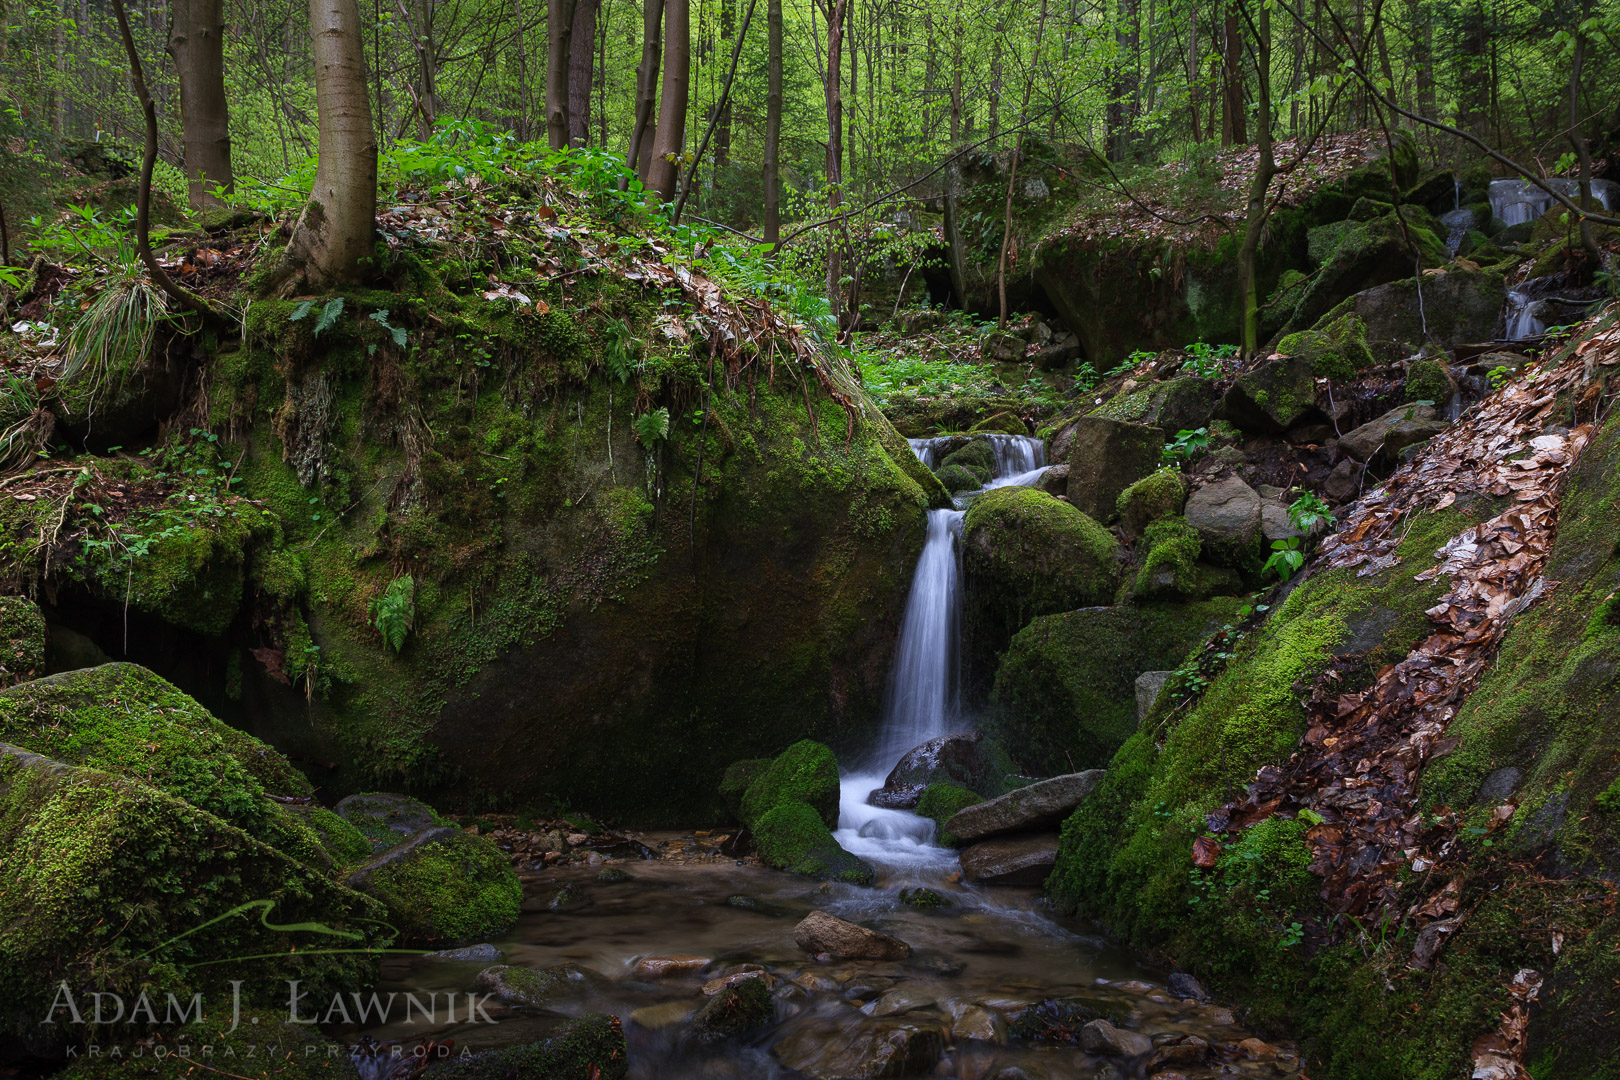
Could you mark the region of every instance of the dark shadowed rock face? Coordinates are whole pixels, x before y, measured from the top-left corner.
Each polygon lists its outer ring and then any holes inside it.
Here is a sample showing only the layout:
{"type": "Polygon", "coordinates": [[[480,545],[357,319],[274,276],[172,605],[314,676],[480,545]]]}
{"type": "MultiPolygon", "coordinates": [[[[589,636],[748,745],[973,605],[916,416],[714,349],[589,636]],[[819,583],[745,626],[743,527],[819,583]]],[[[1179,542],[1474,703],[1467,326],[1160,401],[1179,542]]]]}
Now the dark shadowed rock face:
{"type": "Polygon", "coordinates": [[[920,745],[904,755],[888,776],[883,787],[873,792],[867,800],[871,805],[893,809],[914,809],[926,788],[933,783],[950,781],[974,791],[980,786],[990,766],[981,750],[982,734],[975,732],[940,737],[920,745]]]}
{"type": "Polygon", "coordinates": [[[1039,885],[1044,882],[1056,860],[1059,836],[1055,833],[1043,833],[1029,836],[998,837],[983,841],[963,851],[961,857],[964,879],[983,884],[1039,885]]]}

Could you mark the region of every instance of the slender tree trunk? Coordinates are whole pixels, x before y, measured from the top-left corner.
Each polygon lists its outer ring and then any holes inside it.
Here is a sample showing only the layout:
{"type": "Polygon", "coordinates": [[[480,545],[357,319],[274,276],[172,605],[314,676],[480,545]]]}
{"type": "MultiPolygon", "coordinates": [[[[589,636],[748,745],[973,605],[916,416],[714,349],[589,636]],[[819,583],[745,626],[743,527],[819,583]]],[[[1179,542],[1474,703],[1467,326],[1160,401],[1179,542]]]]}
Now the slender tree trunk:
{"type": "MultiPolygon", "coordinates": [[[[1590,14],[1590,3],[1583,4],[1574,32],[1574,45],[1569,90],[1569,137],[1579,161],[1579,201],[1583,209],[1589,208],[1592,200],[1591,178],[1592,162],[1589,143],[1583,132],[1580,104],[1581,80],[1587,46],[1587,36],[1581,28],[1590,14]]],[[[1580,218],[1579,231],[1582,247],[1589,257],[1595,271],[1603,266],[1602,254],[1595,240],[1590,222],[1584,215],[1580,218]]]]}
{"type": "MultiPolygon", "coordinates": [[[[828,131],[825,168],[828,188],[828,206],[830,215],[836,216],[842,207],[842,156],[843,128],[842,73],[843,31],[847,0],[830,0],[825,10],[827,21],[827,64],[825,86],[825,102],[828,131]]],[[[842,253],[840,230],[836,225],[830,232],[825,288],[833,313],[838,317],[841,312],[842,253]]]]}
{"type": "MultiPolygon", "coordinates": [[[[959,225],[957,209],[960,180],[958,168],[954,164],[947,167],[943,211],[943,225],[947,249],[949,277],[957,306],[965,309],[967,304],[965,254],[959,225]]],[[[954,153],[961,137],[964,71],[963,56],[963,26],[959,12],[953,20],[952,83],[950,92],[949,129],[951,149],[954,153]]]]}
{"type": "Polygon", "coordinates": [[[223,0],[174,0],[169,50],[174,59],[179,78],[185,161],[190,206],[195,210],[223,204],[213,193],[216,188],[230,191],[233,182],[227,106],[224,81],[223,38],[224,29],[223,0]]]}
{"type": "Polygon", "coordinates": [[[783,100],[783,19],[782,0],[767,0],[767,34],[768,38],[766,119],[763,157],[764,221],[764,239],[774,246],[780,242],[780,178],[779,155],[783,100]]]}
{"type": "MultiPolygon", "coordinates": [[[[521,30],[524,24],[522,0],[513,0],[513,11],[515,24],[519,29],[519,38],[516,50],[516,59],[518,71],[519,97],[519,118],[516,126],[519,139],[526,142],[529,138],[530,124],[530,87],[527,62],[528,54],[527,40],[521,30]]],[[[374,64],[379,60],[374,55],[374,64]]],[[[381,102],[379,97],[379,113],[381,108],[381,102]]]]}
{"type": "Polygon", "coordinates": [[[1458,106],[1460,126],[1483,139],[1488,134],[1491,116],[1490,55],[1486,16],[1482,5],[1474,4],[1466,7],[1462,13],[1457,63],[1459,68],[1458,106]]]}
{"type": "Polygon", "coordinates": [[[570,48],[567,75],[567,94],[569,135],[572,146],[585,146],[589,141],[589,127],[599,0],[575,0],[570,27],[570,48]]]}
{"type": "Polygon", "coordinates": [[[661,30],[664,11],[664,0],[643,0],[643,24],[642,57],[637,76],[637,96],[627,166],[638,173],[643,182],[647,181],[650,169],[651,149],[654,142],[661,52],[661,30]]]}
{"type": "MultiPolygon", "coordinates": [[[[711,180],[718,179],[718,170],[730,165],[732,134],[732,103],[729,95],[725,95],[719,104],[716,124],[714,162],[711,180]]],[[[729,52],[736,34],[735,0],[721,0],[720,16],[721,26],[721,37],[729,52]]]]}
{"type": "Polygon", "coordinates": [[[1042,0],[1031,65],[1025,85],[1017,123],[1018,133],[1015,139],[1013,156],[1010,166],[1005,198],[1003,232],[998,261],[997,282],[999,311],[998,328],[1005,330],[1009,315],[1006,287],[1006,278],[1012,233],[1012,209],[1015,184],[1024,138],[1024,126],[1038,68],[1048,11],[1048,0],[1042,0]]]}
{"type": "Polygon", "coordinates": [[[1433,23],[1427,0],[1409,0],[1410,29],[1412,44],[1412,64],[1415,77],[1415,87],[1417,110],[1426,117],[1437,118],[1436,87],[1434,68],[1433,23]]]}
{"type": "Polygon", "coordinates": [[[1239,12],[1237,6],[1243,0],[1228,0],[1225,22],[1224,88],[1222,102],[1222,145],[1229,146],[1247,143],[1246,120],[1243,87],[1242,58],[1243,54],[1239,12]]]}
{"type": "Polygon", "coordinates": [[[1187,70],[1189,102],[1189,109],[1191,120],[1191,133],[1194,143],[1201,142],[1198,89],[1199,81],[1198,27],[1196,4],[1189,10],[1188,66],[1187,70]]]}
{"type": "Polygon", "coordinates": [[[1259,348],[1259,313],[1257,253],[1267,216],[1267,195],[1275,170],[1271,132],[1271,37],[1268,4],[1258,4],[1258,20],[1256,29],[1257,97],[1257,128],[1258,160],[1248,195],[1246,223],[1238,260],[1239,285],[1243,303],[1243,349],[1246,357],[1255,357],[1259,348]]]}
{"type": "Polygon", "coordinates": [[[1111,135],[1110,156],[1116,163],[1129,160],[1132,147],[1132,130],[1135,120],[1134,104],[1139,90],[1139,12],[1137,0],[1119,0],[1115,30],[1116,56],[1113,71],[1113,85],[1109,108],[1111,135]]]}
{"type": "Polygon", "coordinates": [[[993,150],[999,133],[1000,123],[1000,110],[1003,82],[1002,44],[1006,31],[1005,15],[1002,7],[998,5],[997,18],[991,43],[991,79],[989,91],[988,135],[993,150]]]}
{"type": "Polygon", "coordinates": [[[571,134],[569,107],[569,78],[572,55],[572,25],[576,4],[575,0],[548,0],[547,31],[548,43],[546,77],[546,112],[548,143],[552,149],[561,149],[569,145],[571,134]]]}
{"type": "Polygon", "coordinates": [[[649,185],[665,203],[675,198],[683,151],[686,117],[689,101],[690,75],[690,0],[665,0],[665,33],[662,87],[657,126],[649,169],[649,185]]]}
{"type": "Polygon", "coordinates": [[[377,147],[366,84],[359,13],[356,0],[309,0],[309,19],[313,51],[319,135],[318,167],[310,199],[298,220],[286,252],[285,272],[300,274],[312,289],[358,280],[369,267],[373,254],[377,184],[377,147]]]}

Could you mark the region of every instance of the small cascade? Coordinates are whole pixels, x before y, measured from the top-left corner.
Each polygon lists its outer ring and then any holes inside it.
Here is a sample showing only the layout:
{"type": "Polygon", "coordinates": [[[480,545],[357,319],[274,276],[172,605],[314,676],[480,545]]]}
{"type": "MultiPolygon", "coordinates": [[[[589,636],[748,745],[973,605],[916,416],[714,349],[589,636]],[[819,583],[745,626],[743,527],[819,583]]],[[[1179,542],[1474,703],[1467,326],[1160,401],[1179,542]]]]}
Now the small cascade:
{"type": "Polygon", "coordinates": [[[1523,288],[1508,289],[1504,337],[1511,341],[1526,341],[1541,337],[1546,325],[1540,317],[1541,303],[1523,288]]]}
{"type": "Polygon", "coordinates": [[[1467,233],[1474,225],[1474,215],[1471,209],[1455,209],[1440,216],[1439,221],[1447,227],[1446,244],[1449,253],[1455,257],[1467,233]]]}
{"type": "MultiPolygon", "coordinates": [[[[1514,179],[1493,180],[1489,188],[1489,197],[1494,215],[1510,226],[1536,221],[1554,205],[1554,197],[1529,181],[1514,179]]],[[[1609,180],[1591,180],[1592,197],[1605,210],[1613,209],[1620,194],[1620,186],[1609,180]]],[[[1542,183],[1564,197],[1573,199],[1579,196],[1579,181],[1565,178],[1547,178],[1542,183]]]]}

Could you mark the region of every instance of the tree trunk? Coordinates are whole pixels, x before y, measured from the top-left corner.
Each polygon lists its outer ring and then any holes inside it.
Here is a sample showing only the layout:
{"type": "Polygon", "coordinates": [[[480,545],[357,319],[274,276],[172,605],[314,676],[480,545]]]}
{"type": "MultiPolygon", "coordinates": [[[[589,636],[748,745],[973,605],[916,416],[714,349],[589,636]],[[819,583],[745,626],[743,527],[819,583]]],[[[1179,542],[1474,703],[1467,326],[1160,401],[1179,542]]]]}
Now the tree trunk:
{"type": "Polygon", "coordinates": [[[767,15],[767,34],[768,38],[766,123],[763,157],[764,217],[764,235],[767,242],[775,246],[780,240],[780,178],[779,155],[783,99],[783,19],[782,0],[768,0],[767,15]]]}
{"type": "Polygon", "coordinates": [[[224,27],[223,0],[174,0],[169,50],[174,59],[179,79],[185,161],[189,203],[194,211],[223,204],[214,194],[215,189],[231,190],[233,182],[227,105],[224,81],[223,38],[224,27]]]}
{"type": "Polygon", "coordinates": [[[567,75],[568,124],[571,145],[584,147],[589,141],[589,127],[599,0],[575,0],[570,27],[570,51],[567,75]]]}
{"type": "Polygon", "coordinates": [[[1490,82],[1489,37],[1485,12],[1481,6],[1474,5],[1462,13],[1458,61],[1459,72],[1458,103],[1460,126],[1481,138],[1488,136],[1490,120],[1490,82]]]}
{"type": "Polygon", "coordinates": [[[638,173],[643,182],[647,182],[651,161],[651,150],[655,137],[655,124],[661,53],[661,28],[664,10],[664,0],[643,0],[643,24],[642,57],[637,76],[637,96],[627,166],[638,173]]]}
{"type": "Polygon", "coordinates": [[[1137,0],[1119,0],[1115,30],[1116,54],[1113,70],[1113,83],[1109,111],[1111,135],[1110,156],[1114,162],[1125,162],[1130,157],[1135,116],[1134,104],[1138,91],[1139,69],[1138,63],[1139,17],[1137,0]]]}
{"type": "MultiPolygon", "coordinates": [[[[828,131],[825,166],[828,189],[828,208],[831,216],[837,216],[842,204],[842,151],[843,129],[842,78],[842,37],[847,0],[830,0],[825,12],[827,19],[827,65],[825,85],[825,102],[828,131]]],[[[841,311],[842,251],[840,245],[840,229],[836,224],[830,232],[825,289],[835,318],[841,311]]]]}
{"type": "Polygon", "coordinates": [[[1002,42],[1006,32],[1005,18],[998,4],[997,17],[991,42],[991,79],[989,92],[988,136],[991,141],[991,149],[994,150],[1000,127],[1000,109],[1003,81],[1002,42]]]}
{"type": "Polygon", "coordinates": [[[356,0],[309,0],[309,15],[314,65],[319,135],[318,165],[311,196],[299,218],[287,248],[282,276],[298,274],[315,290],[359,279],[368,268],[373,254],[377,184],[377,144],[372,122],[363,57],[360,18],[356,0]]]}
{"type": "Polygon", "coordinates": [[[1267,195],[1275,170],[1271,132],[1271,41],[1269,5],[1258,4],[1258,20],[1256,28],[1258,160],[1248,195],[1246,223],[1238,258],[1238,271],[1243,307],[1243,349],[1246,357],[1253,358],[1259,350],[1259,305],[1257,271],[1257,252],[1267,217],[1267,195]]]}
{"type": "Polygon", "coordinates": [[[689,102],[690,62],[690,0],[666,0],[662,92],[648,175],[648,186],[657,192],[662,202],[671,202],[675,197],[683,152],[686,117],[689,102]]]}
{"type": "Polygon", "coordinates": [[[549,146],[553,149],[561,149],[569,145],[571,130],[569,110],[569,78],[572,55],[572,22],[576,5],[575,0],[549,0],[547,15],[546,119],[549,146]]]}
{"type": "MultiPolygon", "coordinates": [[[[728,95],[719,103],[716,124],[714,162],[712,180],[718,179],[718,170],[725,168],[730,162],[732,134],[732,104],[728,95]]],[[[735,0],[721,0],[721,37],[725,44],[728,53],[735,36],[735,0]]]]}
{"type": "Polygon", "coordinates": [[[1201,142],[1198,92],[1199,74],[1198,51],[1198,27],[1196,6],[1189,13],[1188,68],[1188,88],[1192,138],[1195,143],[1201,142]]]}
{"type": "Polygon", "coordinates": [[[1434,69],[1433,24],[1427,0],[1410,0],[1409,7],[1412,47],[1412,64],[1415,76],[1415,87],[1417,111],[1426,117],[1437,118],[1436,87],[1434,69]]]}
{"type": "Polygon", "coordinates": [[[1222,102],[1222,145],[1227,146],[1247,143],[1246,118],[1244,103],[1242,63],[1242,43],[1238,10],[1236,4],[1242,0],[1229,0],[1225,18],[1224,84],[1222,102]]]}
{"type": "MultiPolygon", "coordinates": [[[[1580,106],[1581,79],[1587,45],[1587,37],[1582,27],[1590,14],[1590,3],[1583,5],[1576,23],[1569,91],[1569,111],[1570,123],[1568,135],[1579,160],[1579,202],[1583,210],[1590,207],[1592,200],[1591,178],[1592,162],[1589,143],[1584,134],[1580,106]]],[[[1593,271],[1603,268],[1602,253],[1596,243],[1590,223],[1583,214],[1578,225],[1582,247],[1591,260],[1593,271]]]]}

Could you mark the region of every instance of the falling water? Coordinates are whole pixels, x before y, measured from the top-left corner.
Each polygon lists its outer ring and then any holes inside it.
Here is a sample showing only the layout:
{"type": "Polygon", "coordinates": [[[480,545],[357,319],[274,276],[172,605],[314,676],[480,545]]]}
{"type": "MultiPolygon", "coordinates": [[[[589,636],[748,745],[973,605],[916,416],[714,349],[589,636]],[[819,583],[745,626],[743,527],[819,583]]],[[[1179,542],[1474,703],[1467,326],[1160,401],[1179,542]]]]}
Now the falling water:
{"type": "MultiPolygon", "coordinates": [[[[1494,215],[1510,226],[1538,220],[1554,203],[1554,197],[1526,180],[1504,179],[1491,182],[1489,189],[1489,197],[1494,215]]],[[[1620,186],[1609,180],[1591,180],[1592,197],[1605,210],[1613,209],[1620,186]]],[[[1545,185],[1566,198],[1576,198],[1579,193],[1578,181],[1565,178],[1549,178],[1542,181],[1545,185]]]]}
{"type": "MultiPolygon", "coordinates": [[[[939,509],[928,512],[926,537],[907,601],[877,746],[862,768],[842,778],[839,828],[834,835],[845,849],[887,869],[905,872],[934,871],[954,865],[955,854],[932,845],[934,822],[909,812],[869,806],[866,799],[883,784],[895,761],[917,745],[959,729],[958,688],[958,642],[959,576],[956,547],[965,510],[939,509]]],[[[994,474],[984,489],[1034,483],[1045,470],[1043,441],[1025,436],[987,435],[994,454],[994,474]]],[[[935,464],[936,451],[959,439],[910,439],[912,449],[926,466],[935,464]]]]}
{"type": "Polygon", "coordinates": [[[1545,329],[1545,324],[1539,316],[1541,308],[1540,302],[1523,289],[1510,289],[1507,293],[1507,310],[1505,318],[1505,339],[1512,341],[1523,341],[1539,338],[1545,329]]]}

